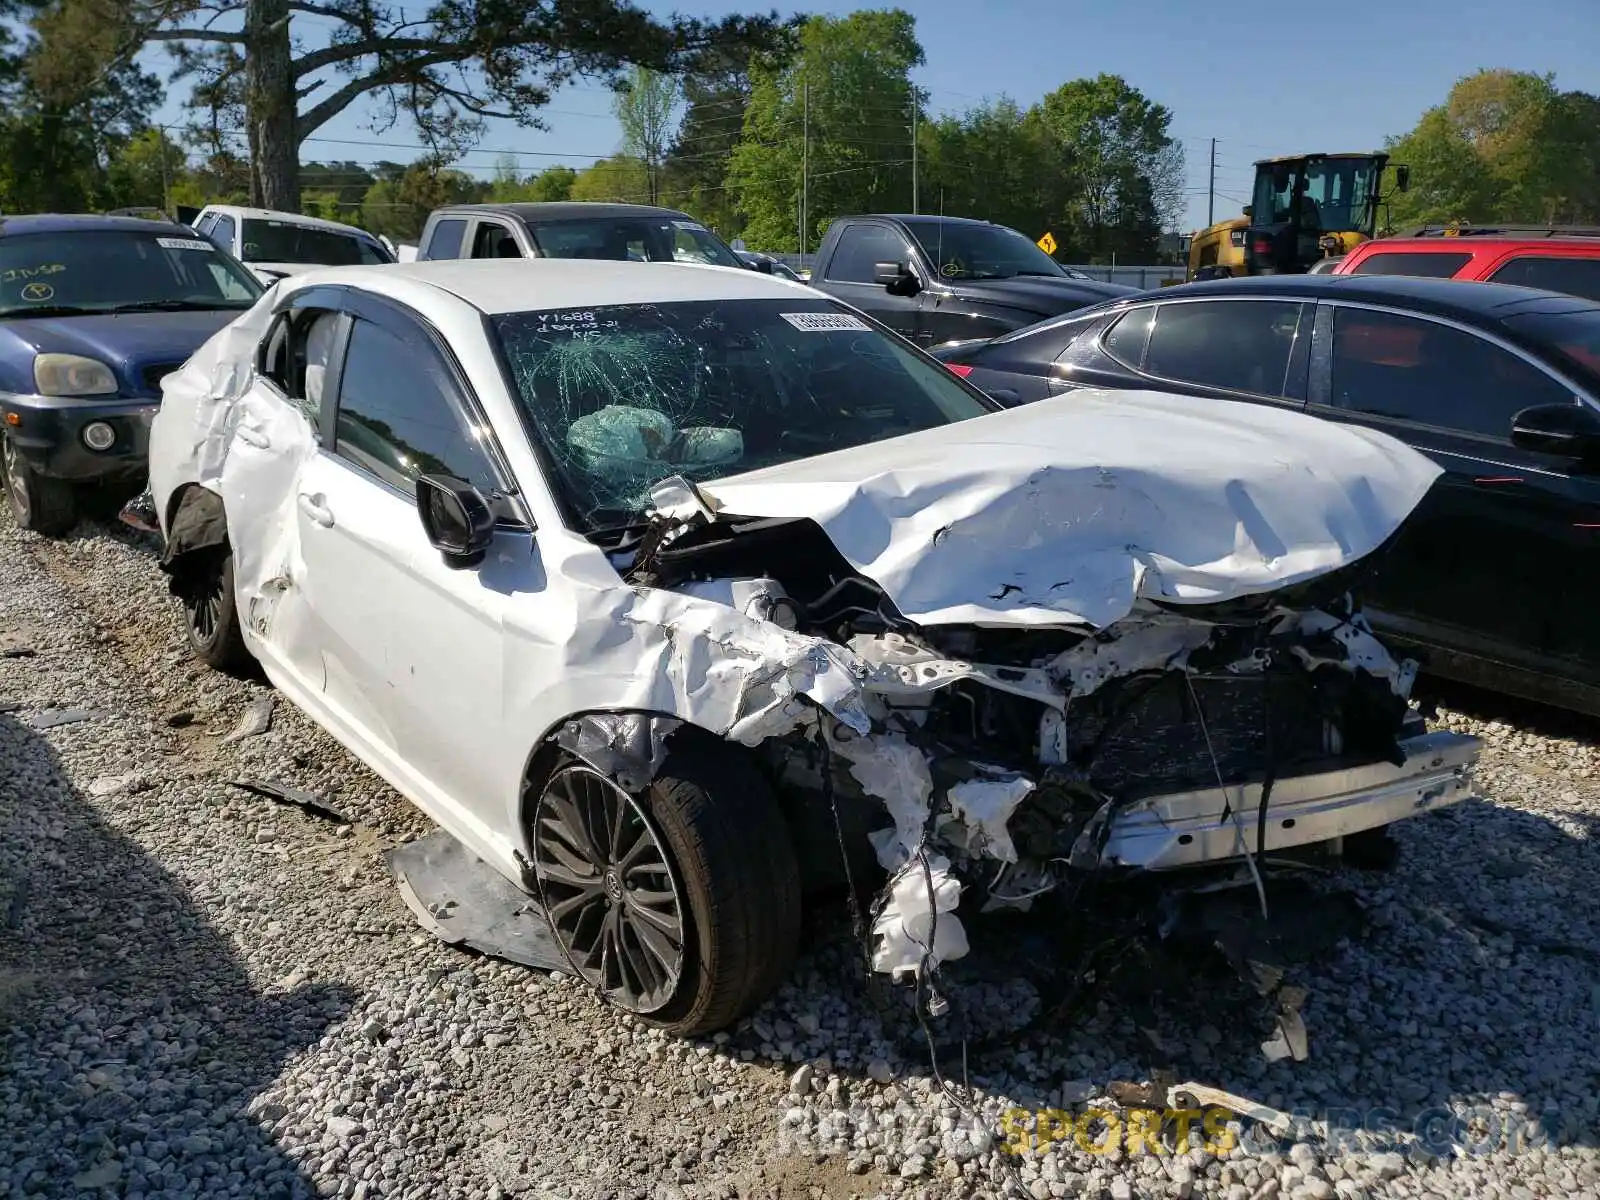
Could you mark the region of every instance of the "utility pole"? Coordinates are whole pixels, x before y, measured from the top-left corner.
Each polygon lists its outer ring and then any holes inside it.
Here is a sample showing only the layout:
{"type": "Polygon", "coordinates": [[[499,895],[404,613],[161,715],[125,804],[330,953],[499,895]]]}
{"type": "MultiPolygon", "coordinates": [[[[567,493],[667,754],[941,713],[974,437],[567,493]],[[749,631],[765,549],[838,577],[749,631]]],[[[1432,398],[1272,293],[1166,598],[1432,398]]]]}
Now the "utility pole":
{"type": "Polygon", "coordinates": [[[1212,137],[1211,141],[1209,182],[1208,189],[1208,227],[1214,222],[1215,181],[1216,165],[1216,139],[1212,137]]]}
{"type": "Polygon", "coordinates": [[[807,252],[808,193],[809,123],[809,103],[808,82],[802,80],[803,136],[802,161],[802,186],[801,190],[799,243],[803,266],[803,257],[807,252]]]}
{"type": "Polygon", "coordinates": [[[911,138],[912,194],[912,214],[917,215],[919,211],[918,204],[918,148],[917,143],[918,121],[918,94],[914,83],[911,89],[911,122],[910,126],[911,138]]]}

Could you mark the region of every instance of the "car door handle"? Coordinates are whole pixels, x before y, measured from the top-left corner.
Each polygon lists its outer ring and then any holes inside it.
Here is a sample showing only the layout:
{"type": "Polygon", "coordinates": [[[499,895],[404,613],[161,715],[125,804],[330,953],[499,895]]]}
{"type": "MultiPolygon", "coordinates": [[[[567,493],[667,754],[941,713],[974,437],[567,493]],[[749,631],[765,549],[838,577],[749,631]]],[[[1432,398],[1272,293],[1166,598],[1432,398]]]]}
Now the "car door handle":
{"type": "Polygon", "coordinates": [[[299,508],[314,522],[323,527],[330,527],[334,525],[334,517],[331,511],[323,502],[323,497],[319,494],[314,496],[303,493],[298,495],[299,508]]]}

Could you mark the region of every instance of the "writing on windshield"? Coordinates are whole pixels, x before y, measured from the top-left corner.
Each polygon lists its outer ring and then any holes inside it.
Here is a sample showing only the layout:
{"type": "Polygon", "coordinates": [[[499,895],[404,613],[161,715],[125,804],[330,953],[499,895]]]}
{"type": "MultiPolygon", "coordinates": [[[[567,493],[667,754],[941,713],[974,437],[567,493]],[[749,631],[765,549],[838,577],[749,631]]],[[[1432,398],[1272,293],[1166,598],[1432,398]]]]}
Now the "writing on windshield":
{"type": "Polygon", "coordinates": [[[106,230],[12,234],[0,240],[0,318],[82,309],[91,312],[165,308],[242,309],[251,306],[264,290],[252,276],[222,254],[208,241],[176,232],[170,236],[140,231],[106,230]]]}

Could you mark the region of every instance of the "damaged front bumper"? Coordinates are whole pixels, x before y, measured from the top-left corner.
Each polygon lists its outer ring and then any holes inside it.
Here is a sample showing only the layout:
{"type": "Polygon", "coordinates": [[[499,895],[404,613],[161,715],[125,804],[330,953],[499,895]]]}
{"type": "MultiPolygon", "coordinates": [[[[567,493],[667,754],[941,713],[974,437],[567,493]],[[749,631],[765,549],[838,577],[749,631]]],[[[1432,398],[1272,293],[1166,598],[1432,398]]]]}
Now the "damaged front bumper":
{"type": "Polygon", "coordinates": [[[1475,737],[1437,730],[1400,741],[1404,764],[1382,762],[1278,779],[1272,783],[1263,828],[1258,828],[1263,783],[1252,783],[1167,794],[1135,802],[1113,817],[1100,860],[1101,866],[1159,870],[1209,865],[1243,857],[1246,853],[1279,852],[1371,830],[1468,798],[1472,793],[1471,769],[1480,748],[1475,737]]]}

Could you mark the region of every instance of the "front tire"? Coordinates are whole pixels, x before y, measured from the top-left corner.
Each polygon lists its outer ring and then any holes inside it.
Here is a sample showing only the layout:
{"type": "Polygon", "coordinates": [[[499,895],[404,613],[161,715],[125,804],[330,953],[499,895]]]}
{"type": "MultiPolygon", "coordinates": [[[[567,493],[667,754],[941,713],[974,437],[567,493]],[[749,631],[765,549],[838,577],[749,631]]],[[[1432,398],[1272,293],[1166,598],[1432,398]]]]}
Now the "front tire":
{"type": "Polygon", "coordinates": [[[683,731],[650,786],[636,797],[582,762],[568,760],[549,777],[533,809],[531,839],[540,901],[571,969],[614,1005],[676,1035],[690,1036],[722,1029],[759,1005],[788,974],[799,945],[801,917],[799,873],[788,829],[769,786],[743,749],[683,731]]]}
{"type": "Polygon", "coordinates": [[[252,658],[244,642],[237,610],[231,549],[223,547],[216,550],[196,551],[206,556],[206,562],[193,565],[184,582],[182,597],[187,639],[194,653],[212,668],[236,675],[248,669],[252,658]]]}
{"type": "Polygon", "coordinates": [[[51,537],[63,537],[77,525],[78,511],[76,489],[70,482],[38,473],[20,452],[11,437],[0,437],[0,457],[3,461],[5,490],[15,522],[21,528],[51,537]]]}

